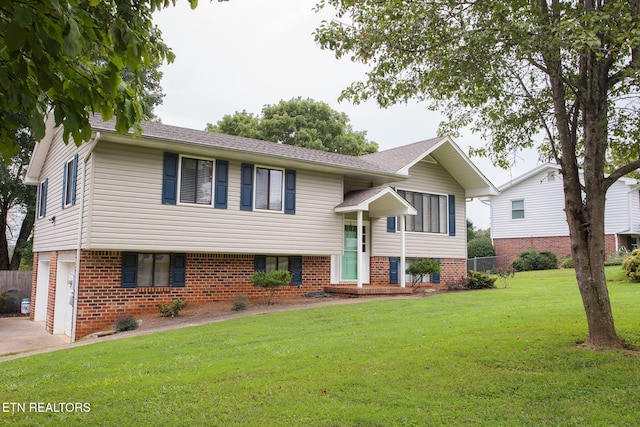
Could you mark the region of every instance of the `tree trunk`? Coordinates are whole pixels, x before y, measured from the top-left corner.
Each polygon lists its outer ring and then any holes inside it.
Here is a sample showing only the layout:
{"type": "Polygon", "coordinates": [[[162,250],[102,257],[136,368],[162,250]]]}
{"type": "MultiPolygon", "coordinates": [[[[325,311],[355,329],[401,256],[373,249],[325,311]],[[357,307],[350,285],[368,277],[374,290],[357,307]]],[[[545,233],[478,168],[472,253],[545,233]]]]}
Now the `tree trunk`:
{"type": "Polygon", "coordinates": [[[21,228],[16,243],[14,252],[9,265],[9,270],[19,270],[23,256],[22,250],[29,239],[32,232],[35,219],[35,211],[29,207],[21,225],[21,228]]]}

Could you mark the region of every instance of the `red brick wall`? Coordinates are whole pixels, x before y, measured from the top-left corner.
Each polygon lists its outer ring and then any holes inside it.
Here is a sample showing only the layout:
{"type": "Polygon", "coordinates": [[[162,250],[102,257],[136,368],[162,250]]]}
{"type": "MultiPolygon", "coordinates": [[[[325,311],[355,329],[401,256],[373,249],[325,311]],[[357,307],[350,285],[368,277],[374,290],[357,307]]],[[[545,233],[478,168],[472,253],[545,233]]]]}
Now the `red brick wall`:
{"type": "MultiPolygon", "coordinates": [[[[440,260],[441,271],[440,276],[440,284],[436,284],[441,287],[445,287],[448,283],[455,282],[465,278],[467,274],[466,267],[466,259],[445,259],[440,260]]],[[[370,284],[380,286],[389,286],[389,257],[370,257],[370,284]]]]}
{"type": "MultiPolygon", "coordinates": [[[[251,279],[254,269],[254,255],[188,254],[186,266],[186,286],[181,288],[160,287],[156,288],[121,288],[121,252],[92,251],[82,253],[76,331],[76,339],[108,327],[119,317],[147,312],[158,312],[157,306],[161,304],[169,304],[176,299],[183,299],[188,304],[199,304],[217,301],[232,301],[235,295],[241,293],[251,299],[265,298],[266,291],[252,284],[251,279]]],[[[304,293],[319,291],[330,282],[330,257],[303,256],[303,287],[291,286],[277,290],[276,297],[298,296],[304,293]]]]}
{"type": "Polygon", "coordinates": [[[53,333],[55,298],[56,293],[58,256],[57,252],[51,252],[49,260],[49,280],[47,304],[47,311],[46,315],[45,328],[49,333],[53,333]]]}
{"type": "MultiPolygon", "coordinates": [[[[538,252],[545,250],[555,253],[559,259],[571,256],[571,251],[570,238],[567,236],[557,236],[553,237],[510,238],[493,239],[493,243],[498,259],[497,266],[501,267],[510,265],[518,256],[522,252],[530,249],[534,249],[538,252]]],[[[605,250],[607,255],[615,252],[615,235],[605,235],[605,250]]]]}

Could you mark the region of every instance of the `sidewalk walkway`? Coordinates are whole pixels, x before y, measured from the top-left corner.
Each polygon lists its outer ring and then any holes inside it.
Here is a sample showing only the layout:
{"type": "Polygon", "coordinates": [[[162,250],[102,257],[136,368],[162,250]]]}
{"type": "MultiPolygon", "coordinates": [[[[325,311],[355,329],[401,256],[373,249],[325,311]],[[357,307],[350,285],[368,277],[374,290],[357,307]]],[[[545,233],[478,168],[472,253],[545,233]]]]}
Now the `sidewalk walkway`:
{"type": "Polygon", "coordinates": [[[47,348],[56,347],[60,347],[70,342],[61,336],[49,334],[45,329],[43,324],[31,321],[28,317],[0,317],[0,358],[8,354],[20,353],[47,348]]]}

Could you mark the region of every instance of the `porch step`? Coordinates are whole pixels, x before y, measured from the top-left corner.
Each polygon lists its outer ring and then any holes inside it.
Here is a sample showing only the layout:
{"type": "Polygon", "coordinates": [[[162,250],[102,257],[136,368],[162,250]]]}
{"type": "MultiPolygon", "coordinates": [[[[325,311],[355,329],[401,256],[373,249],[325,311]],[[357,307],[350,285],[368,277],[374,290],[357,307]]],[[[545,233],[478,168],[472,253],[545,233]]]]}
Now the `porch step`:
{"type": "Polygon", "coordinates": [[[328,293],[350,297],[359,297],[379,295],[410,295],[413,293],[413,289],[409,287],[402,288],[398,286],[363,286],[361,289],[353,285],[334,285],[330,286],[325,286],[323,291],[328,293]]]}

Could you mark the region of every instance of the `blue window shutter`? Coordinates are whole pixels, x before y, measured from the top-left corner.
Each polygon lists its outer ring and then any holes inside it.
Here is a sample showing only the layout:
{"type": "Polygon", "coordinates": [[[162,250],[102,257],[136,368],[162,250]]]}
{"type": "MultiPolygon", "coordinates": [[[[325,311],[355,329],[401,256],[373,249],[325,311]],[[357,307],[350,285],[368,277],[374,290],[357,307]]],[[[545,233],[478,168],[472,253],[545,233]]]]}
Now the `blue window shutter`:
{"type": "Polygon", "coordinates": [[[135,288],[137,285],[137,269],[138,253],[122,253],[122,258],[121,287],[126,288],[135,288]]]}
{"type": "Polygon", "coordinates": [[[393,217],[387,217],[387,232],[391,232],[395,233],[396,231],[396,218],[395,216],[393,217]]]}
{"type": "Polygon", "coordinates": [[[291,285],[302,285],[302,256],[294,256],[290,257],[290,261],[292,277],[291,285]]]}
{"type": "Polygon", "coordinates": [[[255,256],[254,265],[254,271],[257,272],[266,272],[266,256],[262,255],[257,255],[255,256]]]}
{"type": "Polygon", "coordinates": [[[398,284],[399,282],[399,274],[398,276],[399,270],[399,258],[397,257],[390,257],[389,260],[389,283],[392,284],[398,284]]]}
{"type": "Polygon", "coordinates": [[[253,171],[254,169],[252,164],[247,164],[243,163],[241,166],[241,192],[240,209],[242,210],[251,211],[253,208],[253,171]]]}
{"type": "MultiPolygon", "coordinates": [[[[440,277],[440,273],[434,273],[431,278],[431,282],[435,284],[439,284],[441,281],[440,277]]],[[[439,263],[440,263],[440,259],[435,258],[433,259],[439,263]]]]}
{"type": "Polygon", "coordinates": [[[67,177],[68,164],[66,161],[63,168],[63,178],[62,191],[61,204],[61,208],[64,209],[65,207],[66,197],[67,177]]]}
{"type": "Polygon", "coordinates": [[[225,209],[227,208],[228,190],[228,161],[222,160],[216,160],[215,171],[215,189],[214,208],[220,208],[225,209]]]}
{"type": "Polygon", "coordinates": [[[46,178],[43,184],[42,189],[42,196],[41,194],[42,200],[42,212],[40,212],[40,217],[45,217],[46,215],[47,200],[48,186],[48,178],[46,178]]]}
{"type": "Polygon", "coordinates": [[[78,154],[75,154],[73,161],[72,184],[71,182],[72,192],[71,199],[71,204],[76,204],[76,190],[77,184],[78,162],[78,154]]]}
{"type": "Polygon", "coordinates": [[[186,254],[182,253],[173,253],[172,256],[171,268],[172,270],[172,278],[171,287],[185,287],[186,279],[186,254]]]}
{"type": "Polygon", "coordinates": [[[177,154],[173,153],[165,152],[163,160],[163,171],[162,194],[162,204],[176,204],[177,202],[178,167],[178,163],[179,159],[177,154]]]}
{"type": "Polygon", "coordinates": [[[456,219],[455,210],[455,195],[448,195],[448,206],[449,216],[448,220],[449,224],[449,236],[455,236],[456,234],[456,228],[455,223],[456,219]]]}
{"type": "Polygon", "coordinates": [[[287,169],[285,172],[285,193],[284,214],[295,214],[296,202],[296,171],[287,169]]]}

